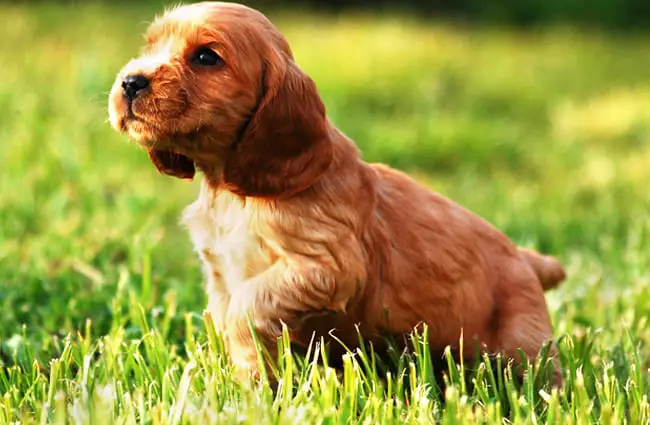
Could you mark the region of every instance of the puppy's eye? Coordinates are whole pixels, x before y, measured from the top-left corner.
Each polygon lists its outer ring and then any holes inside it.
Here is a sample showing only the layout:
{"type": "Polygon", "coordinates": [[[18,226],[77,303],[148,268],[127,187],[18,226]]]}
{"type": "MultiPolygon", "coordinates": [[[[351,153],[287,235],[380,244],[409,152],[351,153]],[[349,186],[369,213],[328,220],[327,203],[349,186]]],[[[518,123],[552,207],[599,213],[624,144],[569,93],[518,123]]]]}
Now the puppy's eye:
{"type": "Polygon", "coordinates": [[[198,65],[205,66],[217,66],[222,64],[223,62],[222,58],[213,50],[208,48],[201,48],[195,52],[193,57],[192,62],[198,65]]]}

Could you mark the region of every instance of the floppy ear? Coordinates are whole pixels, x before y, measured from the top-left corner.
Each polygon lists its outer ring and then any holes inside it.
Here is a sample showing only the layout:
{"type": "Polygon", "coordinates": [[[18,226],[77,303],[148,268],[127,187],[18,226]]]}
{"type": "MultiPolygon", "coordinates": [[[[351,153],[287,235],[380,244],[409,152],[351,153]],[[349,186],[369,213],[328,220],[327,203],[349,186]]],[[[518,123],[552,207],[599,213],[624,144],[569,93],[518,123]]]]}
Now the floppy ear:
{"type": "Polygon", "coordinates": [[[266,63],[263,77],[262,98],[253,117],[230,153],[224,165],[223,182],[229,190],[244,196],[288,196],[309,187],[323,174],[330,164],[332,156],[332,149],[324,106],[317,91],[315,83],[284,53],[277,52],[275,59],[266,63]]]}

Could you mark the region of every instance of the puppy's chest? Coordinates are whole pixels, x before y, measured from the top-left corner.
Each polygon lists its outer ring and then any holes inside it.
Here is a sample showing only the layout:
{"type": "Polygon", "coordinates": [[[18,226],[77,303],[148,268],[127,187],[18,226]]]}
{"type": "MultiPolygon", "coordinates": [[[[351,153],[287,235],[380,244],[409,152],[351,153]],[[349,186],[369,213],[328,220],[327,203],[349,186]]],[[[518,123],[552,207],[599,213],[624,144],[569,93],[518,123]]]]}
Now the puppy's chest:
{"type": "Polygon", "coordinates": [[[187,208],[183,216],[183,221],[188,230],[195,249],[202,261],[207,272],[216,287],[211,289],[230,294],[246,280],[264,271],[272,264],[274,256],[263,240],[253,229],[251,212],[247,210],[243,204],[234,200],[218,196],[210,201],[200,198],[187,208]]]}

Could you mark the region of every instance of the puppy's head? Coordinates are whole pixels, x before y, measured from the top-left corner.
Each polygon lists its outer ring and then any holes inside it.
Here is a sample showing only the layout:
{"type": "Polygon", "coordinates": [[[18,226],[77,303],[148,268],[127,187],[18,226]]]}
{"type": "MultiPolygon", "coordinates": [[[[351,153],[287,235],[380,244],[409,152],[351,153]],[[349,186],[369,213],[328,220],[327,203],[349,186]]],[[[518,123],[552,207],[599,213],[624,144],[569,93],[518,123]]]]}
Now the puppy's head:
{"type": "Polygon", "coordinates": [[[111,124],[116,130],[124,132],[146,149],[153,163],[160,172],[182,178],[193,179],[195,166],[204,171],[209,181],[245,196],[279,196],[297,192],[313,184],[329,166],[332,154],[325,109],[313,82],[295,63],[288,43],[275,27],[260,13],[245,6],[229,3],[205,2],[175,8],[154,21],[147,30],[145,46],[140,56],[127,63],[117,76],[109,98],[109,116],[111,124]]]}

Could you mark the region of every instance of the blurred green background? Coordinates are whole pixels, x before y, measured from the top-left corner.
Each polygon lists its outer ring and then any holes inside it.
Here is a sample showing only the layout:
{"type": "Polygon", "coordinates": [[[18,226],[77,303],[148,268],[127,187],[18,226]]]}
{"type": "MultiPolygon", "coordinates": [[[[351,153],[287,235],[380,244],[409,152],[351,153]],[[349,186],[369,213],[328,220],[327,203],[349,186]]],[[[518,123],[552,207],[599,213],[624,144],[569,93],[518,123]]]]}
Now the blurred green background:
{"type": "MultiPolygon", "coordinates": [[[[400,5],[333,7],[312,2],[284,4],[258,3],[291,42],[298,63],[316,82],[333,121],[359,145],[366,160],[384,162],[401,169],[491,221],[519,243],[559,256],[567,266],[570,278],[561,289],[549,294],[549,303],[559,333],[616,323],[623,317],[633,321],[650,313],[648,239],[648,189],[650,170],[650,35],[634,26],[649,3],[635,0],[595,2],[585,11],[574,2],[482,2],[467,0],[431,8],[400,5]]],[[[4,362],[12,363],[16,347],[29,343],[44,360],[60,350],[60,337],[81,328],[91,318],[95,335],[103,335],[113,326],[125,326],[135,337],[141,332],[129,317],[129,305],[141,302],[152,321],[162,313],[171,318],[168,339],[180,341],[185,328],[179,325],[184,312],[200,313],[205,303],[199,265],[185,232],[177,224],[180,212],[197,194],[198,182],[190,183],[159,175],[141,150],[111,129],[107,121],[107,95],[118,69],[138,52],[147,23],[163,9],[163,3],[58,3],[0,4],[0,337],[4,362]]],[[[612,345],[620,336],[620,327],[607,328],[612,345]]]]}

